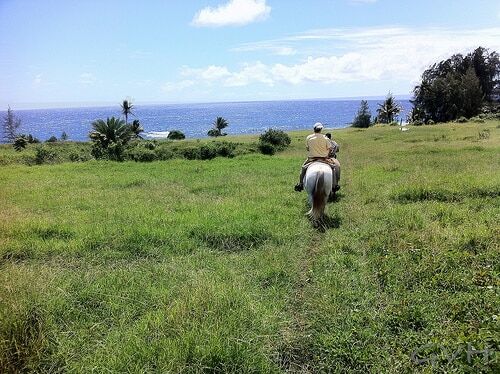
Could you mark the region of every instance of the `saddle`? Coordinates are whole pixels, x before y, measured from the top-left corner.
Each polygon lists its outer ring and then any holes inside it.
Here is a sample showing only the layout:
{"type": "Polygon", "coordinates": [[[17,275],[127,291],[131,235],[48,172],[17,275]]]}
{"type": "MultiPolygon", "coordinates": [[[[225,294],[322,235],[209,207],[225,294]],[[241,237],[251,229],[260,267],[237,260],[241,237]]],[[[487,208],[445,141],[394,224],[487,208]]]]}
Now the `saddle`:
{"type": "Polygon", "coordinates": [[[327,157],[314,157],[312,158],[308,158],[307,165],[308,167],[311,163],[315,162],[319,162],[324,163],[330,166],[335,165],[335,164],[331,158],[327,157]]]}

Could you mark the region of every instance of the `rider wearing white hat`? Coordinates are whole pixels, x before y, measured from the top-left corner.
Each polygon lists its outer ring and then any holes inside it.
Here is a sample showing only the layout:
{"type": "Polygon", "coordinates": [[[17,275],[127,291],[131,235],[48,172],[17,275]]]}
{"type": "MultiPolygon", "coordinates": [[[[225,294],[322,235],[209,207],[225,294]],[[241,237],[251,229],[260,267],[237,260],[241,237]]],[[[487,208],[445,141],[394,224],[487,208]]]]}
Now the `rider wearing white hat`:
{"type": "Polygon", "coordinates": [[[315,161],[321,161],[329,164],[332,168],[334,177],[333,190],[336,191],[339,189],[335,176],[336,174],[335,169],[336,165],[328,160],[331,148],[331,142],[321,132],[324,127],[322,123],[318,122],[313,125],[314,133],[307,136],[306,141],[306,148],[308,152],[308,157],[304,163],[303,162],[301,173],[299,178],[299,182],[295,187],[295,191],[303,191],[303,180],[308,166],[315,161]]]}

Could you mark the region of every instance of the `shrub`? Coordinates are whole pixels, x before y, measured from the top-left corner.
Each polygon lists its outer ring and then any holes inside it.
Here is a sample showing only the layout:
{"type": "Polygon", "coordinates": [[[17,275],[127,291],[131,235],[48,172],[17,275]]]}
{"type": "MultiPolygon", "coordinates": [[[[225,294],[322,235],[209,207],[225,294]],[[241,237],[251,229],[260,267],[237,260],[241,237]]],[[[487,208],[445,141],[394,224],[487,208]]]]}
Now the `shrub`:
{"type": "Polygon", "coordinates": [[[176,140],[180,140],[185,139],[185,135],[180,131],[178,130],[174,130],[170,131],[167,137],[167,139],[176,140]]]}
{"type": "Polygon", "coordinates": [[[42,146],[38,146],[35,151],[35,163],[39,165],[45,163],[53,161],[55,158],[55,153],[52,152],[45,147],[42,146]]]}
{"type": "Polygon", "coordinates": [[[149,150],[154,150],[156,148],[156,144],[153,142],[146,142],[144,143],[143,144],[144,148],[148,149],[149,150]]]}
{"type": "Polygon", "coordinates": [[[217,155],[223,157],[227,157],[231,158],[234,157],[234,151],[236,147],[236,145],[232,143],[226,142],[221,142],[219,143],[215,143],[217,151],[217,155]]]}
{"type": "Polygon", "coordinates": [[[468,122],[467,118],[466,118],[463,116],[459,117],[456,121],[458,123],[464,123],[468,122]]]}
{"type": "Polygon", "coordinates": [[[270,129],[260,135],[259,140],[260,143],[266,143],[271,145],[277,150],[281,150],[285,148],[290,145],[291,139],[288,134],[281,130],[274,129],[270,129]]]}
{"type": "Polygon", "coordinates": [[[157,159],[157,155],[155,151],[156,145],[154,142],[148,141],[136,141],[129,143],[128,148],[124,154],[124,158],[132,160],[139,162],[149,162],[153,161],[157,159]]]}
{"type": "Polygon", "coordinates": [[[73,162],[83,162],[87,161],[91,159],[90,155],[89,155],[82,150],[78,152],[71,152],[68,157],[69,157],[69,160],[73,162]]]}
{"type": "Polygon", "coordinates": [[[276,149],[274,145],[266,142],[260,142],[258,146],[259,151],[263,154],[268,155],[273,155],[276,153],[276,149]]]}
{"type": "Polygon", "coordinates": [[[105,121],[101,120],[97,120],[92,123],[93,131],[90,132],[89,136],[93,143],[92,154],[95,158],[107,158],[119,161],[123,160],[124,147],[131,139],[133,135],[129,126],[127,126],[123,120],[112,117],[105,121]]]}
{"type": "Polygon", "coordinates": [[[129,157],[135,161],[140,162],[150,162],[156,160],[156,153],[152,150],[145,148],[135,148],[133,151],[128,154],[129,157]]]}
{"type": "Polygon", "coordinates": [[[184,158],[191,160],[198,159],[200,159],[200,148],[198,147],[189,147],[182,149],[180,152],[184,158]]]}
{"type": "Polygon", "coordinates": [[[353,121],[352,126],[352,127],[361,128],[366,128],[370,127],[371,123],[371,112],[370,112],[368,104],[366,100],[362,100],[356,116],[353,121]]]}
{"type": "Polygon", "coordinates": [[[14,149],[19,152],[26,148],[28,142],[27,138],[23,135],[21,135],[15,137],[13,145],[14,149]]]}
{"type": "Polygon", "coordinates": [[[436,123],[431,119],[429,119],[426,124],[429,125],[433,125],[436,123]]]}
{"type": "Polygon", "coordinates": [[[423,121],[419,120],[416,120],[411,123],[414,126],[422,126],[424,124],[423,121]]]}
{"type": "Polygon", "coordinates": [[[167,148],[163,147],[157,147],[155,150],[157,160],[167,160],[171,159],[175,157],[175,153],[171,150],[167,148]]]}
{"type": "Polygon", "coordinates": [[[205,160],[212,159],[216,157],[217,155],[217,148],[212,145],[207,144],[200,147],[199,154],[200,159],[205,160]]]}
{"type": "Polygon", "coordinates": [[[45,141],[51,143],[53,142],[57,142],[58,141],[57,137],[53,136],[50,137],[50,138],[45,141]]]}

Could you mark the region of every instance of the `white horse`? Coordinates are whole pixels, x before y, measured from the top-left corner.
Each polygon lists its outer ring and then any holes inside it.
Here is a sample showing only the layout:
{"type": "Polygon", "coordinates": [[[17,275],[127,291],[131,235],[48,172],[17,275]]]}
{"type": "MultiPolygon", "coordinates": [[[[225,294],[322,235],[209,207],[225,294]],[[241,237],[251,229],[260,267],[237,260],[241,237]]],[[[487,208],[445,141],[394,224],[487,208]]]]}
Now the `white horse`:
{"type": "Polygon", "coordinates": [[[311,207],[307,214],[315,223],[319,222],[324,216],[325,207],[332,189],[333,178],[332,167],[322,162],[313,162],[307,169],[304,181],[305,190],[308,194],[308,200],[311,207]]]}

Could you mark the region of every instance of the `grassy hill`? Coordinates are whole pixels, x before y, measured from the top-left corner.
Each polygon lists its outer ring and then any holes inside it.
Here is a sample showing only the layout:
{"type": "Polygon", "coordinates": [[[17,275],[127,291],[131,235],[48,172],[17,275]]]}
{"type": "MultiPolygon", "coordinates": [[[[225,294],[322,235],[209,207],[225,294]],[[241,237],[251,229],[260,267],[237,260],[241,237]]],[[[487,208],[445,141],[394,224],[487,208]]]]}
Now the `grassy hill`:
{"type": "MultiPolygon", "coordinates": [[[[317,372],[321,371],[391,373],[441,371],[470,372],[494,372],[500,370],[499,274],[500,204],[500,122],[494,122],[415,127],[404,133],[393,127],[336,130],[333,137],[341,144],[342,188],[337,201],[327,205],[330,227],[323,232],[313,229],[305,217],[307,195],[293,191],[304,154],[304,132],[292,133],[292,147],[272,157],[254,153],[206,161],[176,159],[146,163],[93,161],[34,166],[13,163],[0,168],[0,372],[32,371],[45,372],[317,372]],[[468,343],[477,350],[489,348],[486,359],[483,353],[466,356],[468,343]]],[[[4,160],[13,160],[18,156],[5,146],[0,152],[4,160]]],[[[251,136],[223,140],[252,142],[251,136]]]]}

